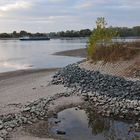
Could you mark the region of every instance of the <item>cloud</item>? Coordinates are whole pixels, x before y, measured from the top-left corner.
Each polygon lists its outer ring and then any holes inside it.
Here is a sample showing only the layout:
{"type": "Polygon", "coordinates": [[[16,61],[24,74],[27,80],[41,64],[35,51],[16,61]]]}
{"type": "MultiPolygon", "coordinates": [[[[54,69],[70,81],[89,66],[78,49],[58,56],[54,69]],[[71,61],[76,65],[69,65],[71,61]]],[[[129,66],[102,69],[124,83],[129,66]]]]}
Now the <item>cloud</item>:
{"type": "Polygon", "coordinates": [[[84,1],[79,1],[75,7],[75,8],[80,9],[94,8],[96,6],[101,5],[109,2],[105,1],[106,0],[82,0],[84,1]]]}
{"type": "Polygon", "coordinates": [[[117,26],[132,26],[139,25],[140,21],[139,17],[140,9],[140,2],[139,0],[135,0],[135,2],[131,0],[116,0],[118,1],[110,0],[3,0],[5,1],[0,1],[0,31],[3,32],[10,32],[14,30],[22,30],[22,29],[33,32],[39,31],[42,32],[57,31],[71,29],[92,28],[95,26],[95,21],[97,17],[104,16],[110,24],[108,25],[117,26]]]}
{"type": "Polygon", "coordinates": [[[76,5],[75,8],[80,9],[86,9],[92,7],[94,3],[92,2],[94,1],[86,1],[86,2],[79,4],[76,5]]]}
{"type": "Polygon", "coordinates": [[[26,1],[17,1],[17,2],[10,4],[6,4],[2,6],[0,6],[0,11],[5,11],[3,12],[8,11],[15,10],[23,8],[29,8],[30,7],[30,3],[26,1]]]}

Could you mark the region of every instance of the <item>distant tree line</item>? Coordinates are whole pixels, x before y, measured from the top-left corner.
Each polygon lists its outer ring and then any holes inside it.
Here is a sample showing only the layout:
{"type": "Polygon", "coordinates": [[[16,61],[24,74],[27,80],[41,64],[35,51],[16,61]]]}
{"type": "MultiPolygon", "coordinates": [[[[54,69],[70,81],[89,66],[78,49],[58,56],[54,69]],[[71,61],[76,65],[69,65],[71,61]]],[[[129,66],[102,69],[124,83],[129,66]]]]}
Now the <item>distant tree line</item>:
{"type": "MultiPolygon", "coordinates": [[[[13,31],[13,33],[2,33],[0,34],[0,38],[17,38],[25,36],[48,36],[52,38],[70,37],[89,37],[91,35],[92,31],[96,30],[94,28],[93,30],[87,29],[83,29],[79,31],[71,30],[64,31],[58,32],[42,33],[30,33],[26,31],[23,31],[23,30],[19,32],[13,31]]],[[[120,37],[133,37],[140,36],[140,26],[136,26],[132,28],[124,27],[108,27],[115,31],[117,31],[120,37]]]]}

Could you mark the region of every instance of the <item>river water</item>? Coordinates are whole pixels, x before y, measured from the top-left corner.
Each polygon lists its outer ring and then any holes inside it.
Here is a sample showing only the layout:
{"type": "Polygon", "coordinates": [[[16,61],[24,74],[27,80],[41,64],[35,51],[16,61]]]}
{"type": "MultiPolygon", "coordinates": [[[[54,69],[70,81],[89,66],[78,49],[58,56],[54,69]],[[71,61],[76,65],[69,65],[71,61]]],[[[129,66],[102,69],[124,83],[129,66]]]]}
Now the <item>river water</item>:
{"type": "MultiPolygon", "coordinates": [[[[74,49],[85,48],[88,39],[86,38],[77,38],[73,39],[52,39],[49,41],[30,41],[10,40],[0,40],[0,73],[3,72],[18,70],[23,69],[36,68],[38,69],[43,68],[62,67],[67,65],[71,63],[78,62],[76,61],[82,60],[82,58],[74,57],[60,56],[52,55],[53,53],[61,51],[70,50],[74,49]]],[[[140,41],[140,38],[124,38],[120,39],[117,39],[118,43],[119,42],[121,41],[125,42],[140,41]]],[[[116,39],[115,40],[112,41],[115,41],[116,39]]]]}
{"type": "MultiPolygon", "coordinates": [[[[70,57],[64,56],[60,56],[52,55],[53,53],[61,51],[70,50],[74,49],[85,48],[88,39],[86,38],[77,38],[73,39],[52,39],[49,41],[30,41],[10,40],[0,40],[0,73],[3,72],[18,70],[22,69],[37,68],[44,68],[61,67],[65,66],[71,63],[78,62],[76,61],[82,60],[82,58],[70,57]]],[[[118,43],[119,42],[121,41],[125,42],[136,41],[140,41],[140,38],[123,38],[121,39],[117,39],[118,43]]],[[[115,40],[112,41],[115,41],[116,39],[115,40]]]]}
{"type": "Polygon", "coordinates": [[[82,58],[71,57],[61,56],[52,55],[53,53],[66,50],[76,49],[81,48],[85,48],[86,46],[87,39],[82,39],[78,38],[80,39],[71,39],[67,40],[57,39],[52,39],[49,41],[30,41],[10,40],[0,40],[0,72],[12,71],[16,70],[34,68],[44,68],[61,67],[65,66],[68,64],[76,62],[82,59],[82,58]]]}

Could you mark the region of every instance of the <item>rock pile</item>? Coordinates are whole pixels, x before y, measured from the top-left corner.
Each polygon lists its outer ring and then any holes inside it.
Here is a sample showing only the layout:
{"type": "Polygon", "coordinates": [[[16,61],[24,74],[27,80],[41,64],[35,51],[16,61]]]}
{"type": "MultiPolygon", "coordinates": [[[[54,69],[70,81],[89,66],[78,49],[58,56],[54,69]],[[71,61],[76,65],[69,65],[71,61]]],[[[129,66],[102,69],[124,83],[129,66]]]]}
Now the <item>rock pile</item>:
{"type": "Polygon", "coordinates": [[[85,98],[85,100],[87,100],[93,103],[94,107],[96,108],[98,112],[105,116],[119,117],[125,119],[123,118],[130,119],[135,118],[135,120],[140,121],[140,81],[129,81],[122,77],[118,77],[105,74],[102,74],[98,71],[91,71],[80,68],[77,64],[73,64],[67,66],[54,75],[53,78],[52,83],[55,84],[64,84],[64,86],[68,87],[73,88],[79,93],[83,94],[85,98]]]}
{"type": "Polygon", "coordinates": [[[48,117],[48,109],[49,105],[52,101],[57,99],[63,96],[67,97],[71,94],[69,93],[59,93],[51,97],[43,98],[42,98],[31,103],[27,105],[23,108],[21,112],[13,114],[1,115],[0,118],[0,140],[4,140],[7,136],[14,128],[19,127],[25,124],[31,124],[36,122],[36,121],[44,119],[48,117]]]}
{"type": "Polygon", "coordinates": [[[129,81],[122,77],[113,76],[105,74],[102,74],[98,71],[91,71],[83,69],[82,69],[76,64],[72,64],[67,66],[54,75],[53,78],[52,83],[55,84],[64,84],[66,87],[75,88],[81,91],[81,93],[94,92],[92,93],[97,92],[101,95],[106,95],[110,97],[117,97],[121,99],[140,100],[140,81],[129,81]]]}

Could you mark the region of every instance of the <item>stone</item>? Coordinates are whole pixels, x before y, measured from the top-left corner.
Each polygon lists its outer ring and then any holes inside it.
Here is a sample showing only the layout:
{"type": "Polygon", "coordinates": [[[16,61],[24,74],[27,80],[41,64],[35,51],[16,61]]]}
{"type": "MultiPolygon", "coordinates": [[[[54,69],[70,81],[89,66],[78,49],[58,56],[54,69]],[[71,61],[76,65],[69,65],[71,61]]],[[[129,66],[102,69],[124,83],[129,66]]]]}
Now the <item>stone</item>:
{"type": "Polygon", "coordinates": [[[57,113],[53,113],[53,117],[57,119],[58,118],[58,114],[57,113]]]}
{"type": "Polygon", "coordinates": [[[27,107],[22,110],[24,111],[27,112],[25,111],[30,111],[32,109],[29,107],[27,107]]]}
{"type": "Polygon", "coordinates": [[[9,132],[11,132],[13,129],[10,127],[9,126],[6,130],[9,132]]]}
{"type": "Polygon", "coordinates": [[[3,124],[0,125],[0,131],[3,127],[3,124]]]}
{"type": "Polygon", "coordinates": [[[55,123],[56,124],[60,123],[62,121],[60,120],[56,120],[55,123]]]}
{"type": "Polygon", "coordinates": [[[8,133],[5,129],[1,129],[3,130],[0,130],[0,137],[4,138],[8,133]]]}
{"type": "Polygon", "coordinates": [[[140,126],[140,124],[139,123],[135,123],[134,126],[137,130],[140,126]]]}
{"type": "Polygon", "coordinates": [[[60,130],[56,130],[57,134],[60,135],[65,135],[67,133],[64,131],[60,130]]]}

